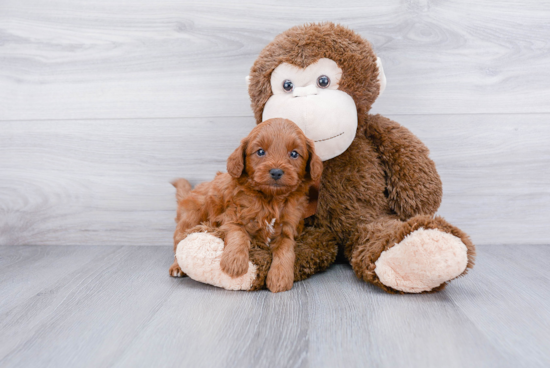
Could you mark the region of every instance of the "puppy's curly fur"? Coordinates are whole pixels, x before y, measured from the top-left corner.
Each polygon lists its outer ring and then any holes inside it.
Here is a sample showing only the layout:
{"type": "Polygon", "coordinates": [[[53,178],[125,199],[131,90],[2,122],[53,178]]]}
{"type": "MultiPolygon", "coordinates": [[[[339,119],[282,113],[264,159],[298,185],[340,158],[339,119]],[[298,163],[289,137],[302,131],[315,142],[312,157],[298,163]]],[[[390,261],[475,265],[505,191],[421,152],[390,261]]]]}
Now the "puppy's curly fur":
{"type": "MultiPolygon", "coordinates": [[[[270,119],[256,126],[231,155],[227,162],[228,173],[218,173],[213,181],[200,184],[192,191],[189,183],[184,179],[177,180],[174,184],[177,190],[178,208],[176,220],[177,225],[174,237],[174,252],[181,240],[185,238],[188,230],[197,225],[203,223],[220,229],[223,235],[225,246],[221,261],[221,267],[224,272],[233,277],[241,276],[248,271],[250,245],[252,240],[259,241],[269,246],[273,254],[273,260],[267,276],[266,285],[273,292],[285,291],[292,288],[294,278],[295,244],[294,238],[302,231],[304,217],[308,202],[307,194],[311,185],[320,180],[322,172],[322,163],[319,157],[315,154],[314,143],[306,137],[299,127],[289,120],[281,119],[270,119]]],[[[170,276],[184,276],[176,261],[175,262],[170,268],[170,276]]]]}

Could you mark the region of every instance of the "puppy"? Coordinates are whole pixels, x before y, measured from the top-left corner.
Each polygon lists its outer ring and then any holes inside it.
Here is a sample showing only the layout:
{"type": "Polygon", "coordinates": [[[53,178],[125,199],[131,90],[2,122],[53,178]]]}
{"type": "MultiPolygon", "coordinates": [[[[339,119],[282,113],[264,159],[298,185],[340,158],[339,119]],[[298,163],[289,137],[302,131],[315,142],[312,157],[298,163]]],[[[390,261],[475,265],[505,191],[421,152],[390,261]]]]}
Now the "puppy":
{"type": "MultiPolygon", "coordinates": [[[[229,157],[227,163],[227,173],[218,173],[213,181],[199,184],[193,191],[186,179],[180,179],[173,184],[177,190],[178,208],[176,220],[177,225],[174,237],[174,251],[181,240],[187,235],[186,231],[201,223],[206,223],[223,231],[225,246],[221,261],[221,270],[233,277],[241,276],[248,271],[250,243],[252,239],[261,241],[272,249],[273,258],[266,282],[268,288],[273,292],[285,291],[292,288],[294,278],[295,244],[294,238],[300,231],[308,202],[307,196],[310,185],[320,180],[322,172],[322,161],[315,153],[313,141],[307,138],[298,126],[289,120],[277,118],[268,120],[256,126],[229,157]]],[[[175,261],[170,268],[170,276],[181,276],[185,275],[175,261]]]]}

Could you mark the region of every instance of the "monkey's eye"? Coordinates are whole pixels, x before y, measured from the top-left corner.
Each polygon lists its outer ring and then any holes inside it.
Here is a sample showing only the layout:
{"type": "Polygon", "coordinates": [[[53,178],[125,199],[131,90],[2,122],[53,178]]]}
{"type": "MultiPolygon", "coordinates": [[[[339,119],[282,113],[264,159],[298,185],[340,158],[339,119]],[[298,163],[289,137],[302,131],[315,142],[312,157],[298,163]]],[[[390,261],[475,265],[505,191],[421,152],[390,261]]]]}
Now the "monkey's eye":
{"type": "Polygon", "coordinates": [[[299,157],[299,155],[297,151],[294,150],[290,152],[290,157],[295,159],[299,157]]]}
{"type": "Polygon", "coordinates": [[[294,86],[291,80],[288,79],[283,82],[283,88],[286,92],[290,92],[292,91],[294,86]]]}
{"type": "Polygon", "coordinates": [[[330,79],[329,77],[325,75],[322,75],[318,77],[317,81],[317,85],[321,88],[327,88],[330,84],[330,79]]]}
{"type": "Polygon", "coordinates": [[[260,149],[256,152],[258,156],[263,156],[267,153],[262,149],[260,149]]]}

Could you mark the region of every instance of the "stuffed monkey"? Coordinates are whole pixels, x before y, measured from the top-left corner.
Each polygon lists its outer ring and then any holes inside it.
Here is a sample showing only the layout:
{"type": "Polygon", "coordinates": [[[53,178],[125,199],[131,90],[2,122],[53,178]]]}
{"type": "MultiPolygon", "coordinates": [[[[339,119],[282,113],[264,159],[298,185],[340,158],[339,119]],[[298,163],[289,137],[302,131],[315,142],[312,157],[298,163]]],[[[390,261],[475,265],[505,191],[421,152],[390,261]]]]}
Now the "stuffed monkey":
{"type": "MultiPolygon", "coordinates": [[[[441,202],[442,185],[434,164],[425,145],[408,130],[397,123],[380,115],[369,114],[372,105],[385,86],[385,79],[381,63],[366,40],[348,28],[330,23],[321,23],[294,27],[279,35],[263,49],[252,67],[248,78],[251,103],[257,124],[271,118],[286,118],[295,122],[315,144],[316,151],[324,162],[324,170],[318,192],[316,214],[308,219],[306,229],[296,240],[295,282],[329,268],[340,251],[350,263],[357,277],[388,292],[409,293],[433,292],[443,289],[449,281],[466,273],[474,265],[475,247],[466,234],[435,214],[441,202]]],[[[249,266],[246,274],[232,278],[222,272],[219,264],[224,245],[223,235],[216,229],[200,225],[188,231],[184,239],[176,239],[176,272],[171,270],[172,275],[181,276],[186,274],[196,280],[228,289],[254,290],[263,289],[271,261],[270,249],[264,244],[251,244],[249,266]]]]}

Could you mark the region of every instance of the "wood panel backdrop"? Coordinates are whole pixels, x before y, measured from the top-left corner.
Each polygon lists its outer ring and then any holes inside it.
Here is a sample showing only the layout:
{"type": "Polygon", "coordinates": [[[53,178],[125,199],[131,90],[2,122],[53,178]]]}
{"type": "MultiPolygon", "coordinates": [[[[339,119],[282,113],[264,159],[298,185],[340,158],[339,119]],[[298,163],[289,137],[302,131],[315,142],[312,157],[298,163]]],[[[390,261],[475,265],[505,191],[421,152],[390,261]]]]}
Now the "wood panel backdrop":
{"type": "Polygon", "coordinates": [[[429,148],[444,182],[444,199],[439,213],[470,234],[476,244],[525,244],[548,243],[545,231],[550,221],[550,4],[536,0],[518,2],[478,1],[277,1],[96,0],[92,2],[77,0],[8,0],[0,3],[0,244],[121,245],[171,245],[175,210],[174,190],[168,182],[177,177],[186,177],[194,183],[211,179],[217,170],[225,170],[225,159],[254,125],[244,77],[261,49],[276,35],[294,25],[315,21],[333,21],[349,26],[370,40],[383,62],[389,85],[372,110],[399,122],[419,136],[429,148]]]}

